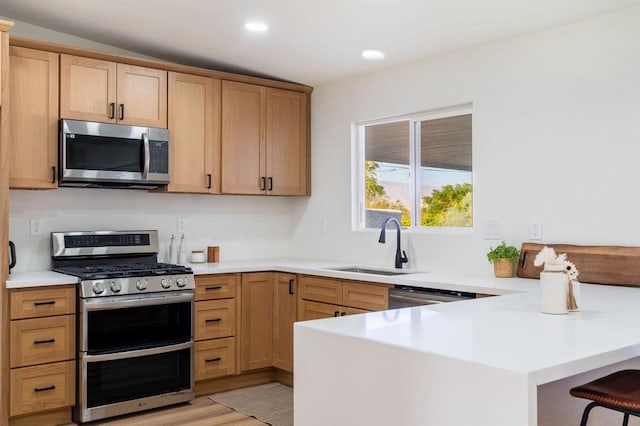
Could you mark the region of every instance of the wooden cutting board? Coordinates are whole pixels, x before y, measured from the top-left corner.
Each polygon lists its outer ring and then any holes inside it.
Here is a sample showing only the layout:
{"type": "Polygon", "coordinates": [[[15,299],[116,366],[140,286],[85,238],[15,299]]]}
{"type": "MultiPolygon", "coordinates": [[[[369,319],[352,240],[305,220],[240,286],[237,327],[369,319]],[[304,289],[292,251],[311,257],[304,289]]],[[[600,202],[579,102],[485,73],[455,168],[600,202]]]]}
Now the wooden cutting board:
{"type": "Polygon", "coordinates": [[[580,273],[578,279],[581,282],[613,285],[640,286],[640,247],[608,246],[588,246],[557,244],[540,244],[527,242],[522,244],[517,270],[517,277],[538,279],[543,267],[533,267],[533,262],[538,252],[545,246],[552,247],[558,254],[566,253],[569,260],[575,264],[580,273]]]}

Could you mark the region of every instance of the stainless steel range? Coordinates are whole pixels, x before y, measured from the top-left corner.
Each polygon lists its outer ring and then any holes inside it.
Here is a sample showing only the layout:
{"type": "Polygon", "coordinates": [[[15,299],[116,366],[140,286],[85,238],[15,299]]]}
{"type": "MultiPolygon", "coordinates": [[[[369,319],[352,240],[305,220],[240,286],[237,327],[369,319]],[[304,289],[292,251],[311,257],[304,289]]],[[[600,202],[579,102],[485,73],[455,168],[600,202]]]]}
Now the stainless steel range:
{"type": "Polygon", "coordinates": [[[76,276],[81,280],[78,289],[78,357],[78,388],[74,419],[81,423],[187,401],[193,399],[193,329],[194,281],[192,270],[186,266],[157,263],[158,243],[157,231],[98,231],[94,232],[52,232],[52,259],[54,271],[76,276]]]}

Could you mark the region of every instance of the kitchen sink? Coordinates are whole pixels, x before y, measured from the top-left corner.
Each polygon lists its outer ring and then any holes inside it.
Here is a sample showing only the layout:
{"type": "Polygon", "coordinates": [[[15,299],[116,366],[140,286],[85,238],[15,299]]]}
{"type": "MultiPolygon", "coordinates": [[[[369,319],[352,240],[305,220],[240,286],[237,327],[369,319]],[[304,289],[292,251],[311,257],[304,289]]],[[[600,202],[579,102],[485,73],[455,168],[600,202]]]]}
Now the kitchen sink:
{"type": "Polygon", "coordinates": [[[404,275],[409,274],[409,272],[401,272],[400,270],[378,269],[369,268],[363,267],[342,267],[338,268],[326,268],[326,269],[335,271],[348,272],[361,273],[368,274],[389,276],[404,275]]]}

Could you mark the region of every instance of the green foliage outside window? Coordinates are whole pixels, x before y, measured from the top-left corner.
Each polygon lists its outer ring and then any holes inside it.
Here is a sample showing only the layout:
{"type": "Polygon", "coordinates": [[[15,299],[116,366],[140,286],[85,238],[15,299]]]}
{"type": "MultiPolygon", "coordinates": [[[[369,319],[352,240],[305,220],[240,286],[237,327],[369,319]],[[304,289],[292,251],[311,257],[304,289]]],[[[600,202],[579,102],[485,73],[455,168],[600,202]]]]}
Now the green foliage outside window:
{"type": "Polygon", "coordinates": [[[430,196],[423,197],[423,205],[421,219],[422,226],[445,226],[468,227],[472,227],[472,186],[469,182],[464,184],[446,185],[438,190],[434,190],[430,196]]]}

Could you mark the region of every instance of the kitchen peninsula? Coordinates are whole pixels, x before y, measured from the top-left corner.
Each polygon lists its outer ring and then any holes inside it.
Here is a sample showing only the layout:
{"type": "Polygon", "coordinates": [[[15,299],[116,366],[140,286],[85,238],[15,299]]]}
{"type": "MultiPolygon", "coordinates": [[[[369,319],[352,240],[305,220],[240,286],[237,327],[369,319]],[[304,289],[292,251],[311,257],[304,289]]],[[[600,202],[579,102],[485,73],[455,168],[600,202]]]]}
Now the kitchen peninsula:
{"type": "Polygon", "coordinates": [[[640,300],[639,289],[582,284],[582,310],[565,315],[547,315],[539,312],[539,291],[440,305],[433,305],[326,320],[304,322],[295,324],[295,424],[301,426],[337,424],[456,426],[466,424],[499,426],[530,425],[560,426],[578,423],[585,401],[570,397],[568,389],[617,369],[640,366],[640,330],[633,326],[640,317],[637,307],[640,300]]]}

